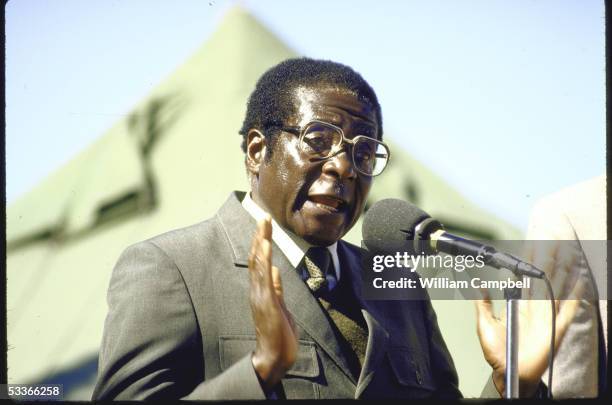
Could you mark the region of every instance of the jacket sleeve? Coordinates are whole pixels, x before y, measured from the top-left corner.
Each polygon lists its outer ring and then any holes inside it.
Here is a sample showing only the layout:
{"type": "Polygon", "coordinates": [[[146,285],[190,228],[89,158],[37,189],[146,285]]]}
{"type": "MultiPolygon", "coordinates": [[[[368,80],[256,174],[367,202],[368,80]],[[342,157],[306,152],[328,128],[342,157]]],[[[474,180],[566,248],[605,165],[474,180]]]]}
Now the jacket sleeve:
{"type": "Polygon", "coordinates": [[[98,376],[92,399],[140,400],[147,399],[266,399],[252,365],[249,354],[217,376],[205,381],[201,336],[192,302],[181,274],[175,263],[153,242],[147,241],[129,247],[121,256],[112,273],[107,296],[108,310],[99,357],[98,376]]]}
{"type": "MultiPolygon", "coordinates": [[[[597,308],[598,302],[586,298],[593,293],[594,285],[589,285],[573,319],[569,326],[557,351],[554,362],[552,391],[556,398],[596,397],[598,393],[598,365],[605,357],[599,356],[598,347],[598,328],[601,321],[597,308]]],[[[542,198],[533,208],[530,217],[526,240],[540,240],[544,241],[563,240],[577,241],[576,232],[565,210],[565,205],[562,201],[563,196],[559,195],[542,198]]],[[[579,260],[571,271],[575,274],[581,274],[585,279],[589,279],[591,271],[586,260],[579,260]]],[[[542,377],[542,381],[548,381],[548,368],[542,377]]],[[[576,241],[574,246],[580,246],[576,241]]]]}
{"type": "MultiPolygon", "coordinates": [[[[497,399],[504,398],[497,390],[493,381],[493,375],[491,374],[488,378],[485,384],[481,393],[480,398],[493,398],[497,399]]],[[[540,381],[535,393],[528,399],[548,399],[548,387],[541,381],[540,381]]]]}
{"type": "Polygon", "coordinates": [[[458,377],[453,360],[440,331],[437,321],[437,317],[429,298],[423,301],[426,322],[428,327],[430,343],[430,355],[432,371],[436,384],[436,397],[443,398],[463,398],[458,386],[458,377]]]}

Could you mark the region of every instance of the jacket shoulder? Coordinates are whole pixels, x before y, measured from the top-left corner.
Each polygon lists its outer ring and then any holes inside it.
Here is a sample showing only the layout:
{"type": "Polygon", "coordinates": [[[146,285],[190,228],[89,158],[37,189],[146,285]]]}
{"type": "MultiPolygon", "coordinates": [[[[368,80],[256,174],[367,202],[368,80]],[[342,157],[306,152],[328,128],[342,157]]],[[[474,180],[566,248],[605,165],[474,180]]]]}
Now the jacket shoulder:
{"type": "Polygon", "coordinates": [[[220,221],[216,216],[210,218],[195,224],[180,228],[174,229],[152,237],[144,241],[154,244],[163,250],[167,250],[171,251],[179,249],[190,248],[198,248],[205,244],[213,242],[218,240],[217,236],[223,233],[220,221]]]}
{"type": "Polygon", "coordinates": [[[338,241],[339,244],[343,244],[341,245],[352,254],[354,254],[358,256],[360,256],[367,253],[367,250],[359,246],[343,240],[338,241]]]}
{"type": "Polygon", "coordinates": [[[215,215],[213,217],[198,223],[188,226],[171,230],[136,243],[128,247],[125,251],[139,251],[153,246],[174,263],[181,272],[198,267],[201,263],[206,263],[206,259],[215,256],[220,257],[217,253],[224,252],[230,249],[227,237],[219,220],[215,215]]]}

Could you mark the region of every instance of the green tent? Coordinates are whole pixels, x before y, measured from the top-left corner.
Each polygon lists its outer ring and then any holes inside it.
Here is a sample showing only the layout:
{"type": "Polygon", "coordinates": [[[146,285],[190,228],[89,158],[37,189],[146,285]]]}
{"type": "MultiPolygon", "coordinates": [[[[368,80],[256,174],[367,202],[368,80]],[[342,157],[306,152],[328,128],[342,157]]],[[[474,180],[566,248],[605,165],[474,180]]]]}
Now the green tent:
{"type": "MultiPolygon", "coordinates": [[[[112,268],[123,249],[129,245],[157,234],[203,220],[212,215],[233,189],[247,189],[238,129],[242,121],[247,97],[259,76],[270,66],[296,54],[245,11],[235,7],[226,16],[212,37],[187,61],[143,99],[127,116],[116,123],[93,144],[9,207],[7,211],[7,297],[8,373],[9,383],[62,383],[68,399],[89,399],[95,378],[98,351],[106,312],[106,292],[112,268]]],[[[469,202],[431,171],[394,146],[392,164],[372,189],[370,203],[382,198],[397,197],[413,201],[456,231],[482,238],[513,239],[519,236],[518,231],[469,202]]],[[[476,339],[472,303],[457,301],[435,301],[440,323],[461,376],[461,388],[466,396],[477,395],[488,371],[476,339]]],[[[346,237],[359,244],[361,224],[346,237]]]]}

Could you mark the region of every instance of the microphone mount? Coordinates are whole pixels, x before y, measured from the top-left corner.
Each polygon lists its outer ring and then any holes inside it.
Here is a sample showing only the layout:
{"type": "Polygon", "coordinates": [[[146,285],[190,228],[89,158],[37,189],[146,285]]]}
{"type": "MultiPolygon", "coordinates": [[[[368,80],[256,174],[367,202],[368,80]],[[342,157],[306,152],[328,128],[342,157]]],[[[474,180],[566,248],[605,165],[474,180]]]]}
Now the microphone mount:
{"type": "Polygon", "coordinates": [[[430,217],[418,223],[414,231],[413,246],[415,253],[429,255],[444,252],[453,255],[464,255],[481,256],[485,264],[498,269],[505,269],[509,270],[517,276],[521,276],[525,275],[540,279],[544,277],[544,272],[512,255],[507,253],[501,252],[491,246],[459,237],[446,232],[442,224],[437,220],[430,217]]]}

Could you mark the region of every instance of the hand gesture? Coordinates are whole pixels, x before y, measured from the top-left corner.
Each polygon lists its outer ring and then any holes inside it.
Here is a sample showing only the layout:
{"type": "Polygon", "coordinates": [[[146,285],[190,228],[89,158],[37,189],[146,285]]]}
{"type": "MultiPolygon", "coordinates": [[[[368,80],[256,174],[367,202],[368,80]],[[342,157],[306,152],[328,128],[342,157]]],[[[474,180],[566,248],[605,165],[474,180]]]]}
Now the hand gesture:
{"type": "MultiPolygon", "coordinates": [[[[534,395],[540,380],[547,368],[550,349],[551,325],[551,302],[539,296],[539,299],[523,299],[519,301],[518,321],[519,325],[519,346],[518,359],[519,393],[521,397],[534,395]]],[[[493,379],[498,392],[503,395],[505,388],[506,360],[506,316],[505,309],[499,319],[494,315],[491,301],[487,293],[483,291],[484,299],[476,301],[477,319],[477,332],[484,356],[493,369],[493,379]]],[[[540,268],[547,274],[553,285],[561,283],[562,288],[574,287],[574,293],[580,295],[585,286],[580,279],[577,283],[572,270],[577,256],[559,257],[556,251],[559,245],[553,247],[533,244],[527,253],[527,260],[540,268]]],[[[558,348],[568,327],[573,319],[579,304],[580,300],[555,300],[555,314],[556,318],[555,335],[555,353],[558,348]]]]}
{"type": "Polygon", "coordinates": [[[271,219],[269,215],[264,219],[258,222],[256,234],[254,236],[249,257],[250,291],[250,302],[256,333],[256,348],[252,358],[253,365],[262,383],[264,390],[268,391],[276,385],[295,361],[298,347],[297,332],[291,314],[287,311],[284,301],[281,280],[278,268],[272,265],[272,232],[271,219]]]}

